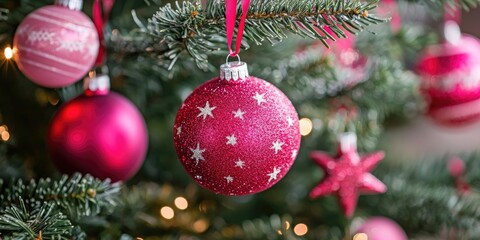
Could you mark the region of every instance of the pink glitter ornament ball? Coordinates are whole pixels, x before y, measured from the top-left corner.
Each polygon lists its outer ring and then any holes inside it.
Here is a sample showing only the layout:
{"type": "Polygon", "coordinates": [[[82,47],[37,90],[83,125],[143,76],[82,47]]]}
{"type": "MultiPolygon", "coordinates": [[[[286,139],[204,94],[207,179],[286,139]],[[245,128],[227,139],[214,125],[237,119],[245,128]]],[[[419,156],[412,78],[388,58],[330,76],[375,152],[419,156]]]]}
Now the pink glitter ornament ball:
{"type": "Polygon", "coordinates": [[[447,41],[441,44],[430,46],[426,48],[420,58],[416,69],[422,78],[421,91],[427,100],[428,104],[427,115],[433,119],[434,121],[443,125],[454,126],[461,126],[470,123],[476,122],[480,117],[480,44],[477,38],[466,35],[460,33],[455,23],[446,23],[446,35],[447,41]]]}
{"type": "Polygon", "coordinates": [[[242,62],[221,65],[221,76],[213,79],[199,86],[186,100],[178,112],[174,127],[174,141],[177,153],[181,162],[186,170],[197,183],[213,192],[226,195],[243,195],[256,193],[268,189],[284,177],[294,162],[300,145],[300,135],[297,111],[287,97],[277,88],[264,80],[248,75],[247,66],[242,62]]]}
{"type": "Polygon", "coordinates": [[[364,233],[368,236],[368,240],[409,240],[403,229],[395,222],[387,218],[383,217],[374,217],[369,219],[359,228],[358,233],[364,233]]]}
{"type": "Polygon", "coordinates": [[[61,107],[52,119],[48,135],[48,149],[53,162],[60,171],[69,174],[76,172],[87,173],[102,179],[109,178],[113,181],[127,180],[137,172],[144,160],[147,151],[148,141],[146,125],[140,113],[133,104],[121,95],[108,91],[108,76],[94,78],[86,85],[88,88],[85,93],[66,103],[61,107]]]}
{"type": "Polygon", "coordinates": [[[75,0],[61,0],[56,2],[58,5],[45,6],[29,14],[18,27],[14,39],[14,58],[20,70],[32,81],[42,86],[55,88],[67,86],[79,80],[90,70],[94,63],[98,53],[99,47],[99,38],[95,27],[93,23],[85,14],[80,11],[81,7],[81,1],[75,0]],[[71,2],[76,4],[69,4],[71,2]]]}

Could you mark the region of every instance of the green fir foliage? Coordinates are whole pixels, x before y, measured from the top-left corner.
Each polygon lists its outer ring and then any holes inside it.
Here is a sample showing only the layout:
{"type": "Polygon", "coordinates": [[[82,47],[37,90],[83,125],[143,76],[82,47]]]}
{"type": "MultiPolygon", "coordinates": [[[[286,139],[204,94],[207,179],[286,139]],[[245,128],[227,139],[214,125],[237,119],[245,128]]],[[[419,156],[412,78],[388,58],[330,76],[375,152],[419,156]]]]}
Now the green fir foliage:
{"type": "MultiPolygon", "coordinates": [[[[308,157],[308,152],[314,149],[334,151],[336,134],[347,130],[356,132],[359,137],[359,149],[363,151],[376,149],[383,129],[417,113],[420,107],[417,89],[417,79],[410,69],[421,49],[435,41],[435,34],[425,34],[425,29],[409,25],[394,33],[384,21],[374,16],[378,1],[284,0],[253,0],[248,15],[243,46],[242,59],[249,63],[250,72],[271,82],[283,90],[295,105],[300,116],[312,119],[317,126],[312,133],[302,139],[302,148],[294,166],[287,176],[270,190],[251,196],[233,198],[211,194],[193,183],[176,159],[171,141],[173,120],[182,100],[194,87],[217,74],[215,67],[225,61],[225,17],[223,1],[211,0],[203,7],[199,1],[163,2],[122,1],[117,0],[105,33],[109,51],[108,63],[114,91],[121,91],[134,102],[144,114],[149,128],[150,150],[140,173],[121,190],[119,184],[79,175],[63,176],[56,180],[39,177],[55,175],[44,148],[44,133],[52,113],[58,106],[48,100],[69,99],[82,90],[79,84],[56,91],[33,86],[10,62],[1,62],[2,69],[0,95],[0,125],[5,124],[11,128],[11,140],[0,145],[0,235],[2,239],[151,239],[344,239],[350,223],[343,218],[334,197],[310,200],[307,193],[324,175],[308,157]],[[355,35],[358,51],[369,60],[363,76],[358,82],[348,82],[350,76],[339,67],[338,58],[323,46],[335,47],[335,40],[355,35]],[[300,237],[293,232],[293,226],[302,222],[310,226],[307,235],[300,237]],[[160,210],[164,207],[172,207],[176,216],[171,219],[162,218],[160,210]],[[178,209],[174,200],[181,196],[188,200],[188,209],[178,209]],[[323,26],[329,26],[334,34],[325,32],[323,26]]],[[[480,173],[477,154],[467,158],[466,182],[471,183],[472,191],[469,195],[459,195],[446,168],[445,161],[421,161],[413,166],[381,164],[374,173],[388,185],[389,191],[383,195],[361,197],[357,211],[358,218],[380,215],[388,216],[401,224],[411,237],[436,236],[440,239],[444,231],[453,233],[461,239],[479,239],[480,198],[477,191],[480,173]]],[[[0,47],[11,45],[15,28],[28,13],[43,5],[50,4],[50,0],[35,1],[31,0],[13,1],[0,1],[0,47]]],[[[403,0],[423,4],[431,8],[431,14],[441,15],[445,4],[452,4],[455,0],[403,0]]],[[[479,4],[479,0],[460,0],[462,8],[470,8],[479,4]]],[[[88,14],[93,1],[85,0],[85,9],[88,14]]]]}
{"type": "MultiPolygon", "coordinates": [[[[371,1],[367,3],[359,1],[291,0],[276,1],[272,0],[265,1],[259,0],[253,0],[247,16],[244,36],[246,40],[259,44],[266,40],[274,44],[288,37],[287,32],[308,38],[319,39],[328,47],[326,39],[346,38],[345,31],[355,34],[365,30],[367,26],[380,23],[385,21],[374,16],[368,12],[377,6],[378,1],[371,1]],[[323,27],[328,26],[334,33],[332,37],[323,27]]],[[[224,46],[225,18],[225,8],[224,1],[208,1],[206,8],[202,9],[199,1],[190,2],[186,1],[181,3],[176,2],[174,7],[168,4],[161,8],[148,22],[146,30],[157,39],[168,46],[169,51],[165,52],[165,56],[175,62],[183,51],[187,51],[201,69],[207,69],[207,59],[209,52],[219,50],[219,45],[224,46]]]]}
{"type": "Polygon", "coordinates": [[[78,221],[80,218],[94,216],[102,212],[105,214],[111,211],[116,204],[116,198],[120,188],[120,183],[111,184],[109,180],[101,181],[88,175],[83,176],[79,174],[75,174],[70,177],[65,175],[57,180],[46,179],[32,180],[25,184],[21,179],[7,185],[4,181],[0,181],[0,200],[1,204],[0,213],[0,229],[5,238],[19,239],[31,237],[31,238],[46,239],[68,239],[73,228],[71,221],[78,221]]]}

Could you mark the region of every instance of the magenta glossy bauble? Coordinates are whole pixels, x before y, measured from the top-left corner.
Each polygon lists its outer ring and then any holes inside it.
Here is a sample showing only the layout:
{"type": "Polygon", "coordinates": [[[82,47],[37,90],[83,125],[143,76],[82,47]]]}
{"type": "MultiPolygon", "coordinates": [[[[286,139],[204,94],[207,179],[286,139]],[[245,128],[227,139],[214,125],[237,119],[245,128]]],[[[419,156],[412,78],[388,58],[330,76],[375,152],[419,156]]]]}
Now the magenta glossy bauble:
{"type": "Polygon", "coordinates": [[[142,116],[135,106],[123,96],[112,92],[99,94],[83,94],[64,104],[53,117],[48,136],[48,147],[50,155],[55,165],[61,172],[69,174],[76,172],[87,173],[101,179],[109,178],[113,181],[127,180],[135,174],[143,163],[146,154],[148,143],[148,138],[146,125],[142,116]]]}

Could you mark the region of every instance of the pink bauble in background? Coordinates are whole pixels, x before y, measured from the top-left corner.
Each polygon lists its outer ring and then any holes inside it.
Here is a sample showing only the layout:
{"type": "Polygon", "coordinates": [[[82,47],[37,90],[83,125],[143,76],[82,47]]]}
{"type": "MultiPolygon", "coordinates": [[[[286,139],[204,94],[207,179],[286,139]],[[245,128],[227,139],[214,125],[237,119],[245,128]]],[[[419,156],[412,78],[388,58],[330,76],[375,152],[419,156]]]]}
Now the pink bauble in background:
{"type": "Polygon", "coordinates": [[[51,158],[58,169],[63,172],[69,174],[75,172],[87,173],[102,179],[109,178],[113,181],[127,180],[135,174],[143,163],[147,151],[148,139],[146,125],[142,116],[133,104],[121,95],[115,93],[87,91],[83,94],[64,104],[53,117],[48,136],[48,147],[51,158]]]}
{"type": "Polygon", "coordinates": [[[97,32],[93,23],[84,13],[61,6],[52,5],[40,8],[29,14],[18,27],[14,39],[14,57],[17,64],[21,71],[31,80],[41,86],[54,88],[67,86],[79,80],[90,70],[94,63],[98,53],[99,47],[99,41],[97,32]]]}
{"type": "Polygon", "coordinates": [[[440,124],[452,126],[459,126],[478,121],[480,118],[480,44],[477,38],[462,34],[457,40],[453,42],[449,41],[439,44],[427,47],[422,54],[417,65],[417,71],[420,75],[422,80],[421,85],[421,92],[427,100],[428,104],[427,115],[440,124]]]}
{"type": "Polygon", "coordinates": [[[407,236],[403,229],[394,221],[384,217],[373,217],[364,222],[365,223],[358,229],[357,233],[364,233],[368,236],[368,240],[408,240],[407,236]]]}
{"type": "Polygon", "coordinates": [[[294,162],[300,145],[300,133],[297,113],[291,102],[281,91],[271,84],[259,78],[248,76],[245,63],[240,62],[233,64],[219,77],[213,79],[203,84],[193,91],[178,111],[174,127],[174,141],[178,157],[186,170],[194,180],[202,186],[216,193],[227,195],[243,195],[256,193],[268,189],[284,177],[294,162]],[[232,68],[235,72],[237,66],[240,71],[230,75],[232,68]]]}

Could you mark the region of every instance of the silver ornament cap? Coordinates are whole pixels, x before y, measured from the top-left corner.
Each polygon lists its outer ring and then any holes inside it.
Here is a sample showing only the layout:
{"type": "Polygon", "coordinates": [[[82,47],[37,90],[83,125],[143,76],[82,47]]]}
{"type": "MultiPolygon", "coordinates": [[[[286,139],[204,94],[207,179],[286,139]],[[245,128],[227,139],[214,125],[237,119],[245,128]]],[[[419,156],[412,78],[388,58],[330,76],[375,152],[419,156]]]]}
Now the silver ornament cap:
{"type": "Polygon", "coordinates": [[[91,77],[87,77],[84,79],[83,86],[85,91],[87,92],[91,92],[95,93],[104,94],[108,93],[110,89],[110,79],[108,75],[102,74],[98,74],[98,75],[91,77]]]}
{"type": "Polygon", "coordinates": [[[55,0],[55,5],[64,7],[69,8],[69,9],[78,11],[82,10],[83,6],[83,0],[55,0]]]}
{"type": "Polygon", "coordinates": [[[458,45],[460,43],[461,37],[461,32],[460,28],[456,22],[454,21],[448,21],[444,23],[443,36],[446,41],[454,45],[458,45]]]}
{"type": "Polygon", "coordinates": [[[344,132],[346,133],[341,133],[337,138],[338,145],[339,149],[338,150],[342,153],[346,153],[354,151],[358,150],[357,149],[357,135],[353,132],[344,132]]]}
{"type": "Polygon", "coordinates": [[[220,78],[221,80],[232,81],[242,81],[246,79],[249,75],[247,65],[245,62],[241,62],[240,59],[236,62],[228,62],[228,58],[226,63],[221,65],[220,68],[220,78]]]}

